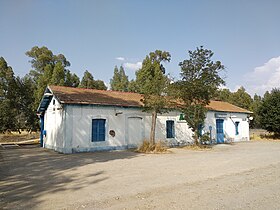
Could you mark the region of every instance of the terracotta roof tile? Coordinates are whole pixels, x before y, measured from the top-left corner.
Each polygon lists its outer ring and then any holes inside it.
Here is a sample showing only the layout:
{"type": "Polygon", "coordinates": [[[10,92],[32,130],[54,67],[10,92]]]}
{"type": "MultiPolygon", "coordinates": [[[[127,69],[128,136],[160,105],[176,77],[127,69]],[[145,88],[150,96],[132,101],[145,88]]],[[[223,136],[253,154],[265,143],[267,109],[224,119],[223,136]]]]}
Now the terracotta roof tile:
{"type": "Polygon", "coordinates": [[[211,101],[209,105],[205,106],[210,110],[217,111],[229,112],[242,113],[253,113],[247,110],[234,105],[227,102],[219,101],[211,101]]]}
{"type": "Polygon", "coordinates": [[[59,86],[50,86],[50,88],[54,95],[58,98],[61,103],[68,104],[84,104],[107,105],[121,106],[134,107],[139,107],[143,105],[144,104],[140,101],[142,98],[141,94],[127,92],[113,91],[97,90],[93,89],[75,88],[59,86]]]}
{"type": "MultiPolygon", "coordinates": [[[[75,88],[59,86],[48,86],[52,92],[58,99],[61,103],[66,104],[83,104],[106,105],[116,106],[133,107],[140,107],[144,104],[141,102],[142,96],[141,94],[129,92],[112,91],[89,89],[79,88],[75,88]]],[[[232,112],[243,113],[253,113],[249,111],[236,106],[226,102],[218,101],[211,101],[207,108],[214,111],[232,112]]]]}

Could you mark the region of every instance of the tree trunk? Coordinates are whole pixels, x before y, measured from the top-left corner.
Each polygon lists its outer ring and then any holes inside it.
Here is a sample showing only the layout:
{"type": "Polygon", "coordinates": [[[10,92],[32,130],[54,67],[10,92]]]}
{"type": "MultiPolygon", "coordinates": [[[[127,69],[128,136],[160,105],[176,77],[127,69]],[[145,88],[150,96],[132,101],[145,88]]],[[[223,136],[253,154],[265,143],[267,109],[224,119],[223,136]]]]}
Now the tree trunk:
{"type": "Polygon", "coordinates": [[[193,138],[194,136],[194,141],[195,145],[199,145],[200,143],[198,137],[198,131],[196,130],[195,129],[194,134],[193,138]]]}
{"type": "MultiPolygon", "coordinates": [[[[198,130],[198,125],[196,125],[198,123],[195,123],[195,128],[196,127],[194,131],[194,141],[195,145],[199,145],[199,140],[198,137],[199,139],[198,130]]],[[[199,111],[197,107],[195,107],[194,116],[195,114],[195,119],[198,119],[199,117],[199,111]]]]}
{"type": "Polygon", "coordinates": [[[152,122],[150,136],[150,141],[151,145],[154,145],[155,143],[155,135],[156,123],[157,115],[156,111],[153,111],[152,114],[152,122]]]}

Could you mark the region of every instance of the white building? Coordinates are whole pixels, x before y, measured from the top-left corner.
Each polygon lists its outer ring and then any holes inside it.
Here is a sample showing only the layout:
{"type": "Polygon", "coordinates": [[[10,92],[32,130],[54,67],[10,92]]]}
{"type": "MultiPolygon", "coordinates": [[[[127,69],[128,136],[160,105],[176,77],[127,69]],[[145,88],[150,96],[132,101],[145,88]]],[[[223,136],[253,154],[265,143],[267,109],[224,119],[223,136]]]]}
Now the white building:
{"type": "MultiPolygon", "coordinates": [[[[67,153],[122,149],[138,146],[145,139],[149,139],[151,123],[151,114],[143,112],[141,108],[142,104],[140,94],[114,91],[108,91],[65,87],[57,86],[49,86],[46,90],[38,109],[41,119],[41,146],[52,149],[59,152],[67,153]]],[[[249,141],[249,122],[248,117],[251,112],[228,103],[219,101],[211,101],[208,107],[208,114],[201,132],[209,132],[212,139],[217,141],[217,143],[223,143],[227,141],[249,141]]],[[[187,144],[192,142],[192,132],[185,121],[182,118],[181,112],[175,110],[168,113],[164,114],[158,116],[156,130],[156,139],[165,141],[171,145],[187,144]]]]}

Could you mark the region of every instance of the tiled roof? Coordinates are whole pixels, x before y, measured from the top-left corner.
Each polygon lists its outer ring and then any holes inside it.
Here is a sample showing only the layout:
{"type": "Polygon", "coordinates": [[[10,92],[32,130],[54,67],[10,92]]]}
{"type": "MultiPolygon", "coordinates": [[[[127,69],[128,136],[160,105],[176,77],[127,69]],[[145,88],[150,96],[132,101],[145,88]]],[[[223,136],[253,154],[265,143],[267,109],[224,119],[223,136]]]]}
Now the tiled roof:
{"type": "Polygon", "coordinates": [[[211,101],[209,105],[205,106],[210,110],[217,111],[227,112],[242,113],[253,113],[247,110],[234,105],[227,102],[219,101],[211,101]]]}
{"type": "Polygon", "coordinates": [[[131,107],[139,107],[143,105],[141,101],[142,97],[140,94],[128,92],[113,91],[97,90],[93,89],[75,88],[59,86],[50,86],[50,89],[53,93],[59,100],[61,103],[68,104],[83,104],[106,105],[120,106],[131,107]]]}
{"type": "MultiPolygon", "coordinates": [[[[59,101],[64,104],[82,104],[105,105],[117,106],[130,107],[139,107],[143,106],[142,99],[142,95],[137,93],[128,92],[112,91],[79,88],[75,88],[59,86],[49,86],[49,88],[59,101]]],[[[214,111],[232,112],[243,113],[252,113],[249,111],[241,108],[226,102],[218,101],[211,101],[207,108],[214,111]]]]}

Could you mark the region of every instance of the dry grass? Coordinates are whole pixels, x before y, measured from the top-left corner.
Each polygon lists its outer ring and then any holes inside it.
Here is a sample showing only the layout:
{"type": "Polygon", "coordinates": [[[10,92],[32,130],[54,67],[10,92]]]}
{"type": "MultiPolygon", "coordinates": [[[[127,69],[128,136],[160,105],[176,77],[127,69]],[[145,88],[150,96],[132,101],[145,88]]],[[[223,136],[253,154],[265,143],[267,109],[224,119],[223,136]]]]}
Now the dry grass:
{"type": "Polygon", "coordinates": [[[201,151],[210,150],[212,149],[212,146],[210,145],[202,145],[190,144],[192,145],[188,145],[181,148],[189,150],[201,151]]]}
{"type": "Polygon", "coordinates": [[[278,134],[272,133],[265,131],[261,131],[263,132],[252,132],[250,136],[250,140],[257,141],[271,141],[280,140],[280,135],[278,134]]]}
{"type": "Polygon", "coordinates": [[[263,140],[265,139],[262,139],[260,135],[253,134],[251,135],[250,136],[250,140],[254,141],[258,141],[263,140]]]}
{"type": "Polygon", "coordinates": [[[165,153],[169,153],[168,148],[162,141],[158,141],[154,144],[151,144],[150,141],[146,140],[144,140],[142,144],[137,148],[136,152],[143,153],[150,153],[154,154],[165,153]]]}
{"type": "Polygon", "coordinates": [[[0,134],[0,142],[17,142],[29,140],[38,139],[40,135],[40,133],[38,132],[29,133],[27,132],[22,132],[21,134],[12,132],[13,133],[7,134],[0,134]]]}

